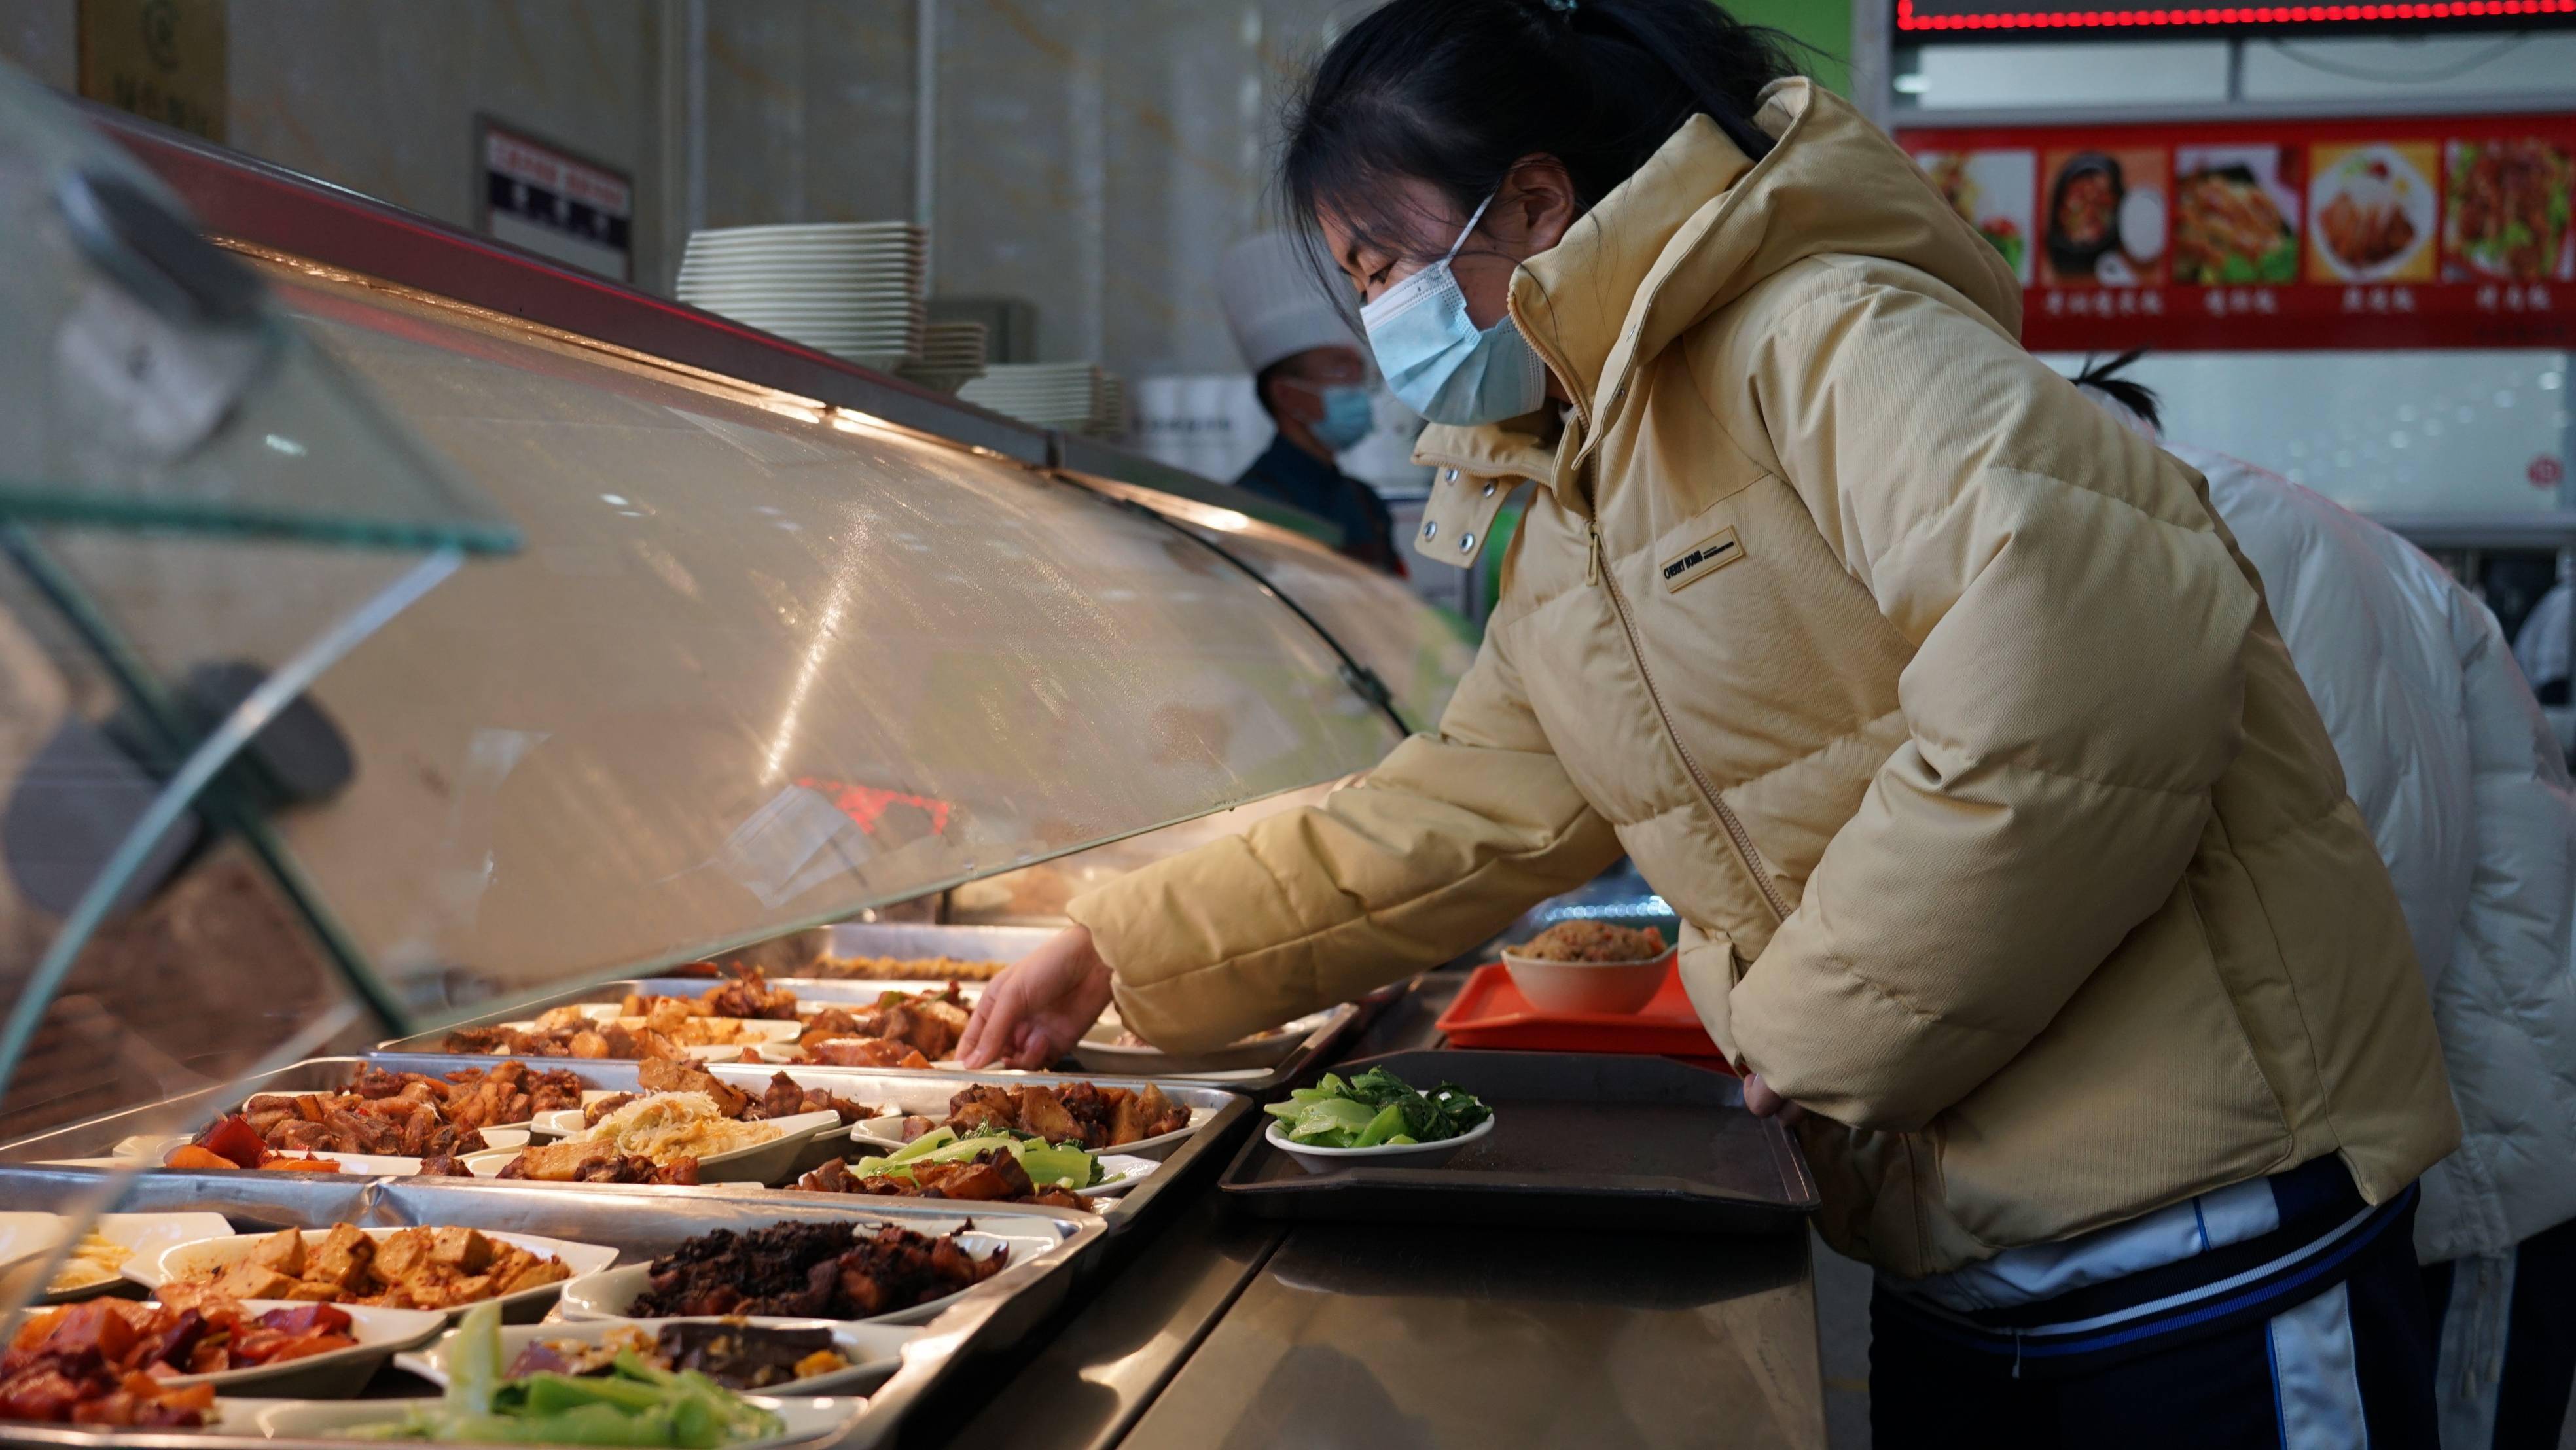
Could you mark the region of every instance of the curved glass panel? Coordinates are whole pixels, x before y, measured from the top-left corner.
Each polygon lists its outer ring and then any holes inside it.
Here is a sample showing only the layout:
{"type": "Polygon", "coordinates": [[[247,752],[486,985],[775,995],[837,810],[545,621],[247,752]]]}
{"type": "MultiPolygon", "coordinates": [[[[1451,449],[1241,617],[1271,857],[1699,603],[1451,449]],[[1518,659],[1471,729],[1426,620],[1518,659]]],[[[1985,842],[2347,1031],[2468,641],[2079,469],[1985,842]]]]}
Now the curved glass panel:
{"type": "Polygon", "coordinates": [[[0,265],[0,515],[116,526],[295,537],[345,546],[508,550],[516,539],[506,521],[458,486],[284,322],[248,267],[203,240],[170,192],[51,93],[0,65],[0,265]]]}
{"type": "MultiPolygon", "coordinates": [[[[355,777],[334,798],[281,812],[280,831],[349,936],[425,1010],[698,956],[1367,767],[1395,742],[1391,725],[1344,683],[1329,647],[1248,579],[1191,539],[1041,474],[835,412],[382,288],[273,270],[272,283],[322,351],[364,379],[449,466],[494,498],[526,535],[521,556],[471,565],[325,674],[315,695],[356,756],[355,777]]],[[[314,631],[316,607],[382,581],[364,560],[246,544],[84,538],[64,554],[166,678],[213,659],[273,664],[314,631]]]]}
{"type": "Polygon", "coordinates": [[[1475,652],[1461,624],[1420,601],[1401,581],[1324,549],[1267,530],[1227,532],[1192,524],[1193,528],[1254,569],[1306,611],[1360,663],[1379,676],[1408,725],[1415,731],[1432,732],[1475,652]]]}

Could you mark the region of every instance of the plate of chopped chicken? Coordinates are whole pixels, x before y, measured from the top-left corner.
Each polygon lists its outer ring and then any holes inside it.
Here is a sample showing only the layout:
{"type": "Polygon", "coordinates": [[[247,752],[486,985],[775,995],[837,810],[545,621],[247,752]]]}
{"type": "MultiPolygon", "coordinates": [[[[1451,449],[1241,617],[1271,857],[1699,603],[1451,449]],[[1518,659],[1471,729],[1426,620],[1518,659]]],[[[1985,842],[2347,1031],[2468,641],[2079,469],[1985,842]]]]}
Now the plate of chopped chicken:
{"type": "Polygon", "coordinates": [[[38,1312],[21,1324],[11,1342],[12,1382],[24,1388],[39,1365],[96,1362],[120,1374],[143,1374],[172,1389],[202,1384],[226,1391],[254,1387],[269,1395],[332,1396],[354,1393],[393,1353],[419,1345],[446,1327],[445,1315],[432,1311],[275,1300],[210,1300],[188,1307],[114,1299],[95,1299],[82,1304],[38,1312]]]}
{"type": "Polygon", "coordinates": [[[729,1118],[715,1098],[703,1092],[675,1091],[633,1095],[564,1139],[515,1153],[487,1153],[468,1156],[466,1162],[479,1176],[525,1178],[549,1181],[696,1183],[725,1181],[766,1183],[787,1177],[807,1142],[818,1133],[839,1130],[844,1119],[834,1110],[802,1112],[771,1120],[729,1118]],[[610,1156],[641,1159],[664,1172],[662,1176],[605,1178],[572,1165],[610,1156]]]}
{"type": "Polygon", "coordinates": [[[212,1300],[276,1299],[435,1310],[454,1316],[477,1303],[494,1300],[513,1320],[538,1318],[569,1282],[608,1269],[618,1257],[614,1248],[530,1235],[456,1227],[364,1228],[342,1222],[327,1229],[290,1230],[175,1245],[152,1261],[127,1263],[124,1276],[155,1290],[162,1302],[184,1308],[212,1300]]]}
{"type": "Polygon", "coordinates": [[[1162,1159],[1184,1142],[1192,1129],[1213,1115],[1214,1109],[1184,1109],[1152,1085],[1130,1089],[1075,1082],[970,1085],[952,1096],[945,1115],[891,1115],[861,1120],[850,1132],[854,1143],[897,1150],[943,1127],[962,1137],[993,1131],[1037,1136],[1051,1143],[1069,1143],[1097,1153],[1113,1150],[1139,1157],[1162,1159]]]}
{"type": "Polygon", "coordinates": [[[561,1310],[568,1320],[720,1316],[782,1316],[905,1324],[927,1323],[958,1295],[1003,1271],[1015,1256],[1043,1253],[1057,1242],[1052,1235],[963,1226],[955,1232],[931,1236],[891,1223],[789,1220],[744,1233],[721,1229],[687,1241],[649,1263],[623,1266],[585,1279],[566,1291],[561,1310]]]}

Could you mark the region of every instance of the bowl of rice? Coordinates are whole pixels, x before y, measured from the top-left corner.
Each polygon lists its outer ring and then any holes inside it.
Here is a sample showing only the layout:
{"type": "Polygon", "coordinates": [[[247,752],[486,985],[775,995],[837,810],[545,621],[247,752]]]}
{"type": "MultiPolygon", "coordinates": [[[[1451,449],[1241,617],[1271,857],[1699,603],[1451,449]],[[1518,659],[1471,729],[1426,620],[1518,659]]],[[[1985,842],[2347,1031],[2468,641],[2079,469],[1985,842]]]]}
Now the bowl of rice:
{"type": "Polygon", "coordinates": [[[1556,924],[1529,941],[1504,949],[1501,957],[1515,987],[1535,1007],[1546,1012],[1586,1015],[1618,1015],[1638,1012],[1657,994],[1672,964],[1673,952],[1657,928],[1630,928],[1595,920],[1572,920],[1556,924]]]}

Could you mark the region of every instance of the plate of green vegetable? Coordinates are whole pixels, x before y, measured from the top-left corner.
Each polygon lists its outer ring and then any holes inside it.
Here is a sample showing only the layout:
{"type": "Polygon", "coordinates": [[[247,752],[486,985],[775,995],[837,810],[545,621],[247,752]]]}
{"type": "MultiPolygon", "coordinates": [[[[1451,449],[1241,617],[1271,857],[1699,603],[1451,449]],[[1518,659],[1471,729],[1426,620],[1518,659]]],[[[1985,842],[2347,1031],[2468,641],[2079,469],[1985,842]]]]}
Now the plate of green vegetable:
{"type": "MultiPolygon", "coordinates": [[[[1002,1148],[1012,1152],[1038,1189],[1060,1188],[1087,1199],[1123,1193],[1162,1166],[1155,1160],[1127,1154],[1094,1154],[1075,1143],[1050,1144],[1038,1136],[995,1131],[963,1136],[944,1126],[882,1156],[865,1156],[851,1166],[860,1178],[884,1175],[910,1177],[910,1165],[972,1160],[976,1155],[1002,1148]]],[[[853,1141],[873,1147],[873,1140],[853,1132],[853,1141]]]]}
{"type": "Polygon", "coordinates": [[[692,1450],[755,1450],[831,1440],[846,1432],[867,1402],[855,1397],[786,1399],[735,1394],[695,1371],[666,1371],[627,1353],[606,1376],[575,1376],[549,1372],[504,1378],[499,1312],[488,1302],[468,1313],[448,1347],[449,1382],[438,1400],[236,1402],[226,1406],[222,1428],[235,1431],[243,1422],[269,1438],[332,1438],[431,1443],[537,1443],[570,1446],[661,1446],[692,1450]]]}
{"type": "Polygon", "coordinates": [[[1312,1172],[1323,1172],[1359,1161],[1420,1168],[1438,1167],[1493,1130],[1495,1115],[1479,1098],[1446,1081],[1424,1092],[1377,1066],[1352,1078],[1327,1073],[1314,1087],[1291,1090],[1288,1101],[1269,1105],[1264,1110],[1273,1118],[1266,1139],[1312,1172]]]}

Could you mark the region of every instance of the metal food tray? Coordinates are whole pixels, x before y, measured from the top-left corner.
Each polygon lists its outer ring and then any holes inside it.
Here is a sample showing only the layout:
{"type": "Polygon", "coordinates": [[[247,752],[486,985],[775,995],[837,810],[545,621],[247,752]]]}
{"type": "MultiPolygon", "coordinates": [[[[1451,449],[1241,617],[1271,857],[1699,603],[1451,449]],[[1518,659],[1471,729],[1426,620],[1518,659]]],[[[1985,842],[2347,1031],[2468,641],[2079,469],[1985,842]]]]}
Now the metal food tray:
{"type": "MultiPolygon", "coordinates": [[[[1052,928],[844,923],[830,929],[829,950],[833,955],[905,958],[941,956],[969,960],[1016,961],[1056,934],[1052,928]]],[[[1130,1061],[1103,1069],[1127,1077],[1149,1077],[1168,1086],[1172,1078],[1192,1078],[1257,1096],[1277,1090],[1294,1080],[1344,1040],[1364,1013],[1360,1004],[1337,1006],[1285,1056],[1265,1068],[1243,1068],[1181,1056],[1171,1058],[1168,1068],[1143,1073],[1130,1061]]],[[[1092,1074],[1078,1044],[1059,1067],[1061,1072],[1092,1074]]],[[[859,979],[824,979],[836,982],[854,982],[859,979]]]]}
{"type": "MultiPolygon", "coordinates": [[[[573,1188],[422,1179],[334,1179],[313,1175],[162,1172],[140,1176],[118,1206],[121,1211],[216,1211],[247,1232],[324,1227],[341,1220],[365,1226],[453,1225],[531,1233],[617,1247],[623,1263],[643,1260],[714,1228],[750,1229],[785,1219],[894,1222],[924,1233],[947,1233],[969,1218],[1054,1236],[1054,1248],[1012,1264],[941,1311],[902,1352],[901,1368],[866,1399],[849,1399],[852,1415],[828,1434],[796,1443],[856,1450],[883,1443],[928,1391],[972,1355],[1005,1347],[1028,1333],[1061,1303],[1073,1284],[1073,1268],[1108,1232],[1096,1218],[1017,1206],[979,1204],[970,1215],[954,1205],[890,1199],[824,1201],[812,1195],[749,1195],[727,1188],[649,1189],[604,1184],[573,1188]]],[[[273,1450],[280,1443],[358,1447],[383,1443],[327,1439],[282,1442],[248,1434],[11,1424],[6,1437],[13,1442],[86,1447],[143,1446],[167,1450],[273,1450]]],[[[97,1185],[95,1171],[0,1165],[0,1208],[58,1210],[97,1185]]]]}
{"type": "Polygon", "coordinates": [[[1821,1201],[1799,1145],[1775,1119],[1754,1117],[1743,1108],[1740,1082],[1730,1076],[1658,1058],[1583,1054],[1424,1050],[1351,1061],[1334,1069],[1346,1076],[1380,1065],[1417,1088],[1453,1081],[1494,1108],[1493,1132],[1440,1167],[1352,1166],[1312,1174],[1256,1130],[1219,1181],[1230,1202],[1260,1217],[1287,1219],[1510,1224],[1749,1234],[1795,1230],[1821,1201]]]}
{"type": "MultiPolygon", "coordinates": [[[[835,956],[1015,961],[1055,934],[1046,928],[845,923],[829,929],[829,952],[835,956]]],[[[1195,1080],[1258,1096],[1294,1081],[1347,1037],[1364,1013],[1361,1003],[1336,1007],[1280,1060],[1264,1068],[1242,1068],[1185,1057],[1172,1057],[1170,1068],[1145,1074],[1126,1061],[1099,1069],[1123,1079],[1151,1078],[1167,1086],[1174,1078],[1195,1080]]],[[[701,977],[639,977],[596,983],[376,1045],[379,1052],[439,1053],[455,1028],[524,1020],[556,1006],[618,1000],[631,993],[700,995],[716,983],[701,977]]],[[[771,975],[769,983],[795,991],[801,1000],[871,1003],[883,991],[933,989],[945,985],[945,979],[911,981],[771,975]]],[[[1096,1076],[1077,1046],[1058,1066],[1062,1072],[1096,1076]]],[[[970,996],[982,984],[964,983],[970,996]]]]}
{"type": "MultiPolygon", "coordinates": [[[[0,1145],[0,1167],[44,1167],[52,1160],[107,1156],[117,1143],[147,1132],[189,1132],[258,1093],[341,1090],[361,1065],[438,1076],[466,1068],[488,1069],[501,1059],[480,1055],[378,1053],[310,1059],[253,1079],[237,1092],[218,1087],[86,1120],[0,1145]]],[[[755,1091],[779,1072],[863,1103],[942,1115],[954,1094],[971,1083],[997,1084],[1087,1082],[1106,1087],[1141,1089],[1147,1080],[1099,1075],[932,1073],[822,1067],[710,1064],[710,1074],[755,1091]]],[[[1181,1108],[1213,1110],[1184,1142],[1162,1153],[1164,1166],[1125,1193],[1091,1200],[1114,1234],[1132,1225],[1203,1160],[1223,1151],[1228,1137],[1253,1109],[1250,1101],[1234,1093],[1193,1083],[1158,1080],[1151,1083],[1181,1108]]],[[[655,1185],[622,1185],[644,1193],[695,1193],[720,1189],[734,1195],[799,1203],[886,1204],[922,1201],[717,1184],[693,1189],[655,1185]]],[[[572,1070],[588,1086],[615,1092],[636,1090],[641,1064],[632,1060],[521,1059],[535,1068],[572,1070]]],[[[800,1173],[834,1157],[855,1157],[862,1150],[844,1134],[817,1137],[796,1165],[800,1173]]],[[[375,1181],[370,1175],[242,1174],[240,1178],[375,1181]]],[[[156,1168],[146,1178],[185,1177],[217,1184],[234,1176],[219,1172],[182,1173],[156,1168]]],[[[500,1180],[473,1180],[505,1191],[562,1190],[564,1186],[500,1180]]],[[[393,1178],[387,1183],[464,1182],[469,1180],[393,1178]]]]}

